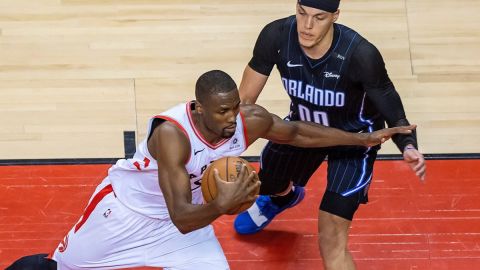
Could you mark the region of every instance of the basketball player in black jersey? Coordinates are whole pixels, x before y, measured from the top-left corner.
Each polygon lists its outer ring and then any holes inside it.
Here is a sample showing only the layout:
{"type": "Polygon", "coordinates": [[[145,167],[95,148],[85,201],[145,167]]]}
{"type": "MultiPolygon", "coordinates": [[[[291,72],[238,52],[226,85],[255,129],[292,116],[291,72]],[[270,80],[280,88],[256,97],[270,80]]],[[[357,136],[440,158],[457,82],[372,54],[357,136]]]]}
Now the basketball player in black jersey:
{"type": "MultiPolygon", "coordinates": [[[[401,100],[389,78],[381,55],[374,45],[348,27],[335,23],[339,15],[339,0],[297,0],[296,15],[270,22],[261,32],[254,47],[252,58],[245,69],[239,91],[243,103],[255,103],[275,64],[279,71],[283,85],[291,100],[290,112],[286,119],[292,121],[309,121],[353,132],[369,132],[383,128],[385,122],[390,126],[404,126],[408,124],[401,100]]],[[[366,203],[374,163],[379,147],[336,147],[309,149],[277,144],[270,141],[262,152],[260,178],[262,182],[261,194],[277,196],[260,196],[251,208],[237,217],[234,226],[239,234],[250,234],[260,231],[280,212],[299,203],[304,195],[303,187],[328,155],[328,167],[327,186],[320,206],[318,218],[318,242],[326,269],[356,269],[347,247],[348,231],[354,214],[360,203],[366,203]]],[[[405,160],[420,179],[424,180],[426,167],[423,155],[418,150],[416,135],[398,135],[393,138],[405,160]]]]}

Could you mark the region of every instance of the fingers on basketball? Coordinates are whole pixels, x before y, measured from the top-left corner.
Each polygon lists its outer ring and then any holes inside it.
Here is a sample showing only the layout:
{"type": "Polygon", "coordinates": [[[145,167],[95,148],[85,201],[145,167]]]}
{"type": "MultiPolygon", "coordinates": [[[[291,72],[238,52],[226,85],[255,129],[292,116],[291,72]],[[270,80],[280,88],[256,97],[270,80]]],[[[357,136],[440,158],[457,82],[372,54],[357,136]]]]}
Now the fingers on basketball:
{"type": "Polygon", "coordinates": [[[259,193],[258,175],[254,173],[251,175],[254,169],[249,162],[239,157],[225,157],[215,161],[208,166],[202,177],[201,188],[205,202],[209,202],[216,198],[218,193],[216,182],[214,174],[214,169],[217,169],[220,179],[228,182],[235,181],[241,172],[243,165],[245,165],[245,173],[248,173],[250,181],[245,181],[247,185],[248,190],[250,190],[251,200],[245,203],[239,205],[239,207],[229,214],[237,214],[244,211],[250,207],[259,193]]]}

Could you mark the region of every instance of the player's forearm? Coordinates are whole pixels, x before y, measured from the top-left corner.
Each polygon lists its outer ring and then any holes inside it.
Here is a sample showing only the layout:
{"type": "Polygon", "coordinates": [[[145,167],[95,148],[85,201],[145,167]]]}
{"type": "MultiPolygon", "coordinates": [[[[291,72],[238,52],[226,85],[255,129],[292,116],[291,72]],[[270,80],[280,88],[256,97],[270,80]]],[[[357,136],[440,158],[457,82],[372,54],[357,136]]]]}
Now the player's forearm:
{"type": "Polygon", "coordinates": [[[240,97],[242,104],[255,104],[256,101],[267,81],[268,77],[255,71],[247,65],[243,74],[241,84],[240,82],[239,91],[240,97]]]}
{"type": "Polygon", "coordinates": [[[340,145],[366,145],[366,136],[363,134],[353,133],[347,132],[334,128],[327,127],[313,123],[307,122],[295,122],[299,128],[297,134],[294,139],[290,142],[288,144],[301,147],[324,147],[340,145]]]}
{"type": "Polygon", "coordinates": [[[186,204],[173,210],[171,214],[172,221],[181,233],[185,234],[204,227],[212,223],[216,219],[223,214],[221,210],[213,203],[196,205],[192,204],[186,204]]]}
{"type": "MultiPolygon", "coordinates": [[[[398,93],[395,89],[390,80],[383,87],[373,88],[367,90],[368,97],[383,116],[389,127],[408,126],[409,124],[403,106],[401,99],[398,93]]],[[[417,147],[417,142],[415,130],[410,134],[398,134],[393,136],[392,139],[402,153],[406,145],[411,144],[417,147]]]]}
{"type": "Polygon", "coordinates": [[[159,168],[159,184],[163,194],[171,220],[181,233],[187,233],[201,228],[206,226],[223,214],[219,208],[211,204],[192,204],[192,194],[189,177],[183,165],[178,165],[176,168],[175,165],[168,166],[164,164],[165,168],[159,168]]]}
{"type": "MultiPolygon", "coordinates": [[[[392,135],[392,139],[400,151],[401,152],[403,153],[405,149],[408,145],[410,145],[415,148],[418,149],[418,145],[417,141],[416,130],[412,130],[412,134],[397,134],[393,136],[392,135]]],[[[409,123],[407,119],[400,119],[395,123],[388,126],[396,126],[394,127],[401,126],[405,126],[409,125],[409,123]]]]}

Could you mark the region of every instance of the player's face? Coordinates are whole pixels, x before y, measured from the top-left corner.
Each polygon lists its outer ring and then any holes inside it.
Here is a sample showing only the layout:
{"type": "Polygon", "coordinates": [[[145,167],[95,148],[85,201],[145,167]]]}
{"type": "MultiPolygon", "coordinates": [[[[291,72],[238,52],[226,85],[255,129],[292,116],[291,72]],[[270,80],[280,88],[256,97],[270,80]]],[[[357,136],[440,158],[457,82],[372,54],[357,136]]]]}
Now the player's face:
{"type": "Polygon", "coordinates": [[[236,118],[239,112],[240,108],[240,99],[238,91],[234,90],[226,93],[221,93],[211,96],[206,104],[203,105],[203,118],[206,128],[215,134],[223,138],[229,138],[233,136],[235,132],[236,128],[236,118]]]}
{"type": "Polygon", "coordinates": [[[335,13],[326,12],[322,10],[301,5],[297,4],[296,15],[298,36],[300,44],[303,47],[309,49],[314,47],[320,43],[331,29],[333,24],[337,20],[339,13],[338,9],[335,13]]]}

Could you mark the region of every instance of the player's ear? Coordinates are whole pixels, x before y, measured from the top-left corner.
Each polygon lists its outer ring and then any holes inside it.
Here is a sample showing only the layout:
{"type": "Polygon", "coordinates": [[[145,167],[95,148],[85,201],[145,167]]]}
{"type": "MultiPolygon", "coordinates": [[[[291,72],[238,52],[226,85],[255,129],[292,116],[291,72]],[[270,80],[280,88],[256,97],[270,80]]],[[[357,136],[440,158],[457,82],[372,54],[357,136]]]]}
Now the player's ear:
{"type": "Polygon", "coordinates": [[[195,102],[195,110],[198,112],[196,113],[202,114],[203,112],[203,106],[197,99],[195,102]]]}
{"type": "Polygon", "coordinates": [[[337,10],[337,11],[333,13],[333,22],[336,22],[338,18],[340,13],[340,9],[337,10]]]}

